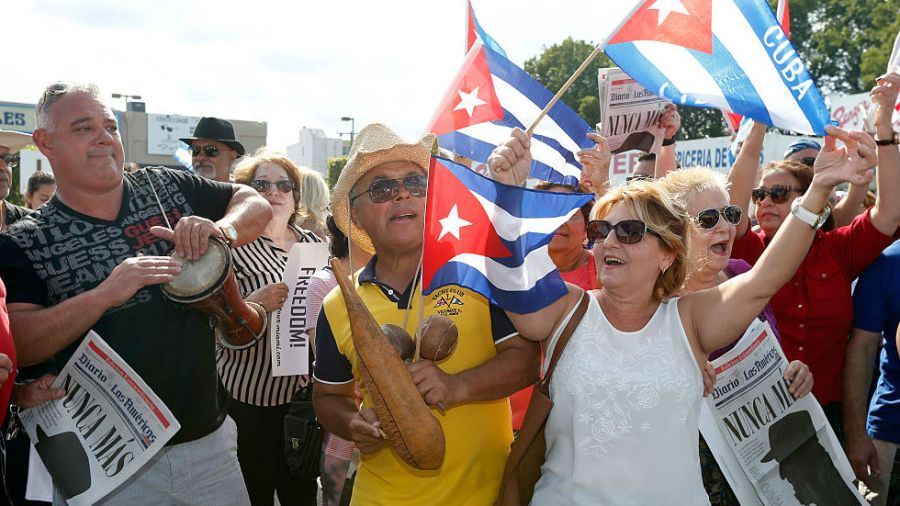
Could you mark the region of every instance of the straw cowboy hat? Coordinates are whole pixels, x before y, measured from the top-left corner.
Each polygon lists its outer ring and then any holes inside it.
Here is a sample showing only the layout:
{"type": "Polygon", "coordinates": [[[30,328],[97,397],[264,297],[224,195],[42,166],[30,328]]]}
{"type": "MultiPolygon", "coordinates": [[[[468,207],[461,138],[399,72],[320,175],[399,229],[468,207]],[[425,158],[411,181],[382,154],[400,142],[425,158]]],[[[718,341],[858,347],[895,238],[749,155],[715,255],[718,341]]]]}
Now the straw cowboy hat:
{"type": "Polygon", "coordinates": [[[9,152],[14,154],[19,151],[24,147],[33,143],[31,135],[30,135],[15,131],[4,130],[0,130],[0,146],[8,148],[9,152]]]}
{"type": "MultiPolygon", "coordinates": [[[[350,221],[350,207],[349,198],[354,186],[359,179],[371,169],[381,164],[396,161],[409,161],[417,165],[427,172],[435,139],[434,134],[427,134],[413,144],[407,142],[385,125],[376,123],[366,126],[358,133],[350,150],[348,160],[337,181],[332,192],[332,213],[336,224],[340,230],[359,246],[370,253],[374,253],[374,247],[367,233],[355,225],[352,230],[352,235],[348,232],[350,221]]],[[[356,193],[364,190],[357,188],[356,193]]]]}

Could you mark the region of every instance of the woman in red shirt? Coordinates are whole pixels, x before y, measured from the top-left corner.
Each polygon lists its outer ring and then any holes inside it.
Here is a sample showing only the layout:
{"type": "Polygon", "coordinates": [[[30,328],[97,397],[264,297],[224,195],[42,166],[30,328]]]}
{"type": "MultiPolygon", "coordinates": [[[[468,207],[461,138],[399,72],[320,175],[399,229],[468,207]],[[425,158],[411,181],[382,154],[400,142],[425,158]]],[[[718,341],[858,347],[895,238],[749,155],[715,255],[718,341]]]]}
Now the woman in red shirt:
{"type": "MultiPolygon", "coordinates": [[[[812,391],[823,407],[836,433],[841,436],[841,375],[846,344],[853,317],[850,282],[894,240],[900,220],[900,155],[891,123],[891,116],[900,84],[900,74],[894,73],[881,77],[872,92],[873,101],[879,105],[876,123],[878,166],[877,177],[878,195],[874,206],[854,219],[849,225],[826,232],[819,229],[804,261],[791,280],[778,291],[771,301],[782,337],[782,345],[788,360],[799,360],[808,364],[816,380],[812,391]]],[[[756,205],[756,217],[761,229],[758,233],[750,229],[749,219],[742,220],[738,227],[731,257],[755,263],[792,209],[793,201],[806,191],[812,178],[812,169],[796,162],[781,161],[768,164],[763,170],[758,188],[753,187],[765,130],[765,125],[755,124],[744,144],[729,175],[731,202],[746,211],[751,197],[756,205]]]]}

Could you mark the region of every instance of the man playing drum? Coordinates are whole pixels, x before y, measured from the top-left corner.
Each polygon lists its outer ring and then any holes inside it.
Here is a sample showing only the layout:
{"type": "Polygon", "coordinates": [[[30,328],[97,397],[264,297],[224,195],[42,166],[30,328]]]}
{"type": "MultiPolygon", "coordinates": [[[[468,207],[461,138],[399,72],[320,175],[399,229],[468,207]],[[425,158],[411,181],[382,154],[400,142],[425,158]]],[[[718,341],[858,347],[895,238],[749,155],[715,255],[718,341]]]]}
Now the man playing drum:
{"type": "MultiPolygon", "coordinates": [[[[13,225],[0,239],[0,276],[7,285],[10,321],[21,364],[36,363],[55,356],[60,364],[66,362],[88,330],[94,329],[159,395],[181,424],[181,429],[154,459],[104,500],[104,504],[250,504],[237,462],[234,423],[225,416],[224,392],[217,388],[213,333],[206,315],[166,299],[157,285],[169,282],[182,268],[182,263],[167,256],[173,246],[182,258],[194,260],[205,254],[210,236],[238,245],[254,240],[271,217],[271,206],[252,189],[202,179],[185,172],[156,168],[123,175],[124,153],[116,119],[94,85],[49,85],[37,105],[34,142],[50,161],[59,186],[56,195],[37,212],[13,225]]],[[[62,504],[62,497],[57,490],[55,503],[62,504]]]]}
{"type": "Polygon", "coordinates": [[[410,145],[382,124],[366,126],[355,139],[349,159],[333,191],[332,209],[337,226],[360,247],[376,254],[358,276],[357,292],[378,324],[405,325],[409,335],[415,334],[420,314],[449,316],[458,328],[458,343],[450,358],[438,364],[424,359],[408,366],[418,390],[442,426],[447,449],[437,470],[418,470],[409,465],[383,440],[373,409],[372,389],[367,389],[361,412],[354,402],[354,382],[360,380],[360,364],[351,336],[348,310],[338,289],[326,296],[317,325],[314,399],[317,416],[328,431],[355,442],[363,456],[353,488],[353,504],[490,504],[495,500],[513,436],[507,396],[537,380],[540,348],[519,337],[502,311],[476,292],[456,286],[439,289],[422,300],[417,282],[418,265],[422,254],[426,187],[433,134],[410,145]]]}

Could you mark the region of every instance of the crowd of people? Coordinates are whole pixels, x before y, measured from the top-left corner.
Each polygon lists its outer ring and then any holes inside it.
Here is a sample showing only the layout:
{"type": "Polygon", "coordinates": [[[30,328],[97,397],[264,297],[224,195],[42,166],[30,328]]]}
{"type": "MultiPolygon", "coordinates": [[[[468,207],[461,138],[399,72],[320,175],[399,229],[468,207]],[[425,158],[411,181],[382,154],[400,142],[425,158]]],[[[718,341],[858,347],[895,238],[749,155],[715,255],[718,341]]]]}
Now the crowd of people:
{"type": "MultiPolygon", "coordinates": [[[[577,185],[537,182],[538,190],[594,194],[595,201],[575,211],[551,238],[548,252],[567,286],[566,295],[529,315],[504,310],[470,288],[449,285],[422,297],[420,286],[428,170],[436,139],[430,133],[410,143],[383,124],[369,124],[356,135],[345,166],[332,190],[320,174],[265,146],[248,154],[228,120],[203,117],[189,139],[193,171],[127,166],[115,116],[97,86],[57,83],[46,88],[37,105],[34,135],[0,130],[0,419],[6,433],[4,499],[13,504],[40,504],[26,499],[28,439],[15,433],[17,412],[64,396],[52,381],[90,329],[100,335],[167,405],[182,428],[149,462],[100,502],[104,504],[279,504],[494,504],[514,438],[528,409],[532,385],[540,379],[576,306],[586,299],[588,308],[567,340],[549,386],[553,406],[545,427],[546,453],[531,504],[740,504],[699,431],[700,404],[717,380],[709,361],[727,352],[756,320],[768,322],[788,359],[784,377],[795,399],[813,393],[845,448],[862,493],[874,505],[890,504],[892,469],[900,440],[898,327],[900,309],[900,149],[891,121],[900,86],[900,73],[881,76],[870,94],[878,109],[873,135],[830,127],[823,141],[797,141],[780,160],[759,166],[767,127],[754,123],[728,175],[698,167],[676,167],[675,138],[682,122],[676,107],[668,106],[658,123],[665,140],[656,156],[644,156],[630,181],[611,188],[607,181],[612,154],[604,138],[591,132],[592,147],[577,153],[584,172],[577,185]],[[408,360],[395,374],[408,376],[442,427],[446,450],[438,469],[415,469],[390,445],[374,408],[380,401],[365,382],[368,372],[356,349],[349,310],[331,267],[324,264],[310,279],[304,307],[312,349],[308,375],[274,375],[271,343],[264,335],[245,346],[228,346],[206,315],[166,297],[160,288],[212,249],[211,242],[227,244],[240,297],[270,315],[290,302],[286,274],[291,249],[326,242],[377,324],[397,326],[413,337],[427,317],[449,317],[459,337],[454,351],[444,360],[408,360]],[[320,463],[316,473],[298,472],[286,447],[286,421],[297,403],[312,403],[325,439],[312,450],[320,463]],[[32,143],[49,160],[53,172],[39,171],[28,180],[24,208],[7,202],[19,151],[32,143]],[[846,183],[847,191],[837,200],[835,190],[846,183]]],[[[516,128],[486,161],[490,178],[515,186],[527,179],[532,164],[530,137],[516,128]]],[[[55,488],[52,503],[64,505],[66,496],[55,488]]]]}

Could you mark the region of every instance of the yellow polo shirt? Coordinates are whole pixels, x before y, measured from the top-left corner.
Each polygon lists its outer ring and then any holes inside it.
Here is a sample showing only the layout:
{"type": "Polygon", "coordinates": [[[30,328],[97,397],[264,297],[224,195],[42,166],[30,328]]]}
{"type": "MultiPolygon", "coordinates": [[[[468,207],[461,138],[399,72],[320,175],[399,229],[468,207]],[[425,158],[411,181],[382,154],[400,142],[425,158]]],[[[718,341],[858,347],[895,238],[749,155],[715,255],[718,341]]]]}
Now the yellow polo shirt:
{"type": "MultiPolygon", "coordinates": [[[[439,470],[425,471],[414,469],[396,455],[388,443],[377,453],[362,456],[353,491],[352,505],[434,505],[493,504],[498,492],[502,473],[512,440],[510,409],[507,398],[495,401],[459,405],[444,411],[432,410],[444,430],[446,445],[444,461],[439,470]]],[[[424,316],[439,314],[451,317],[459,331],[458,345],[451,357],[437,366],[452,375],[478,366],[496,356],[495,343],[515,335],[515,331],[501,309],[491,306],[483,296],[465,288],[449,286],[437,290],[425,298],[424,316]]],[[[317,326],[317,354],[314,375],[316,380],[327,383],[345,383],[361,379],[345,305],[340,291],[336,288],[325,299],[317,326]]],[[[403,326],[410,286],[403,295],[374,279],[374,259],[360,272],[357,291],[378,323],[403,326]]],[[[413,336],[418,323],[420,295],[415,291],[406,329],[413,336]]],[[[372,406],[369,394],[365,391],[363,408],[372,406]]]]}

